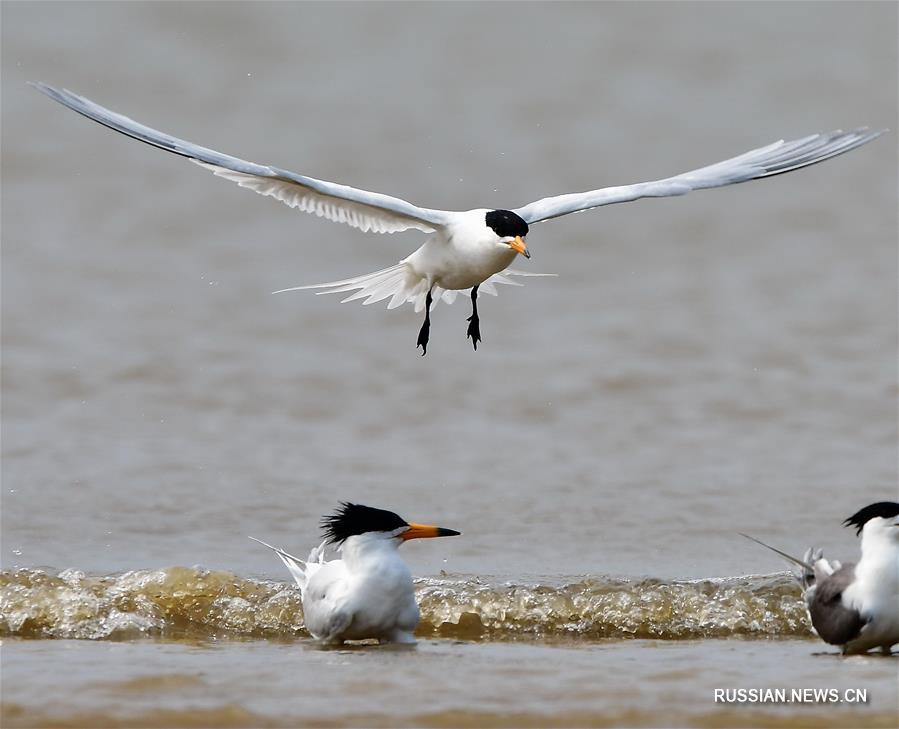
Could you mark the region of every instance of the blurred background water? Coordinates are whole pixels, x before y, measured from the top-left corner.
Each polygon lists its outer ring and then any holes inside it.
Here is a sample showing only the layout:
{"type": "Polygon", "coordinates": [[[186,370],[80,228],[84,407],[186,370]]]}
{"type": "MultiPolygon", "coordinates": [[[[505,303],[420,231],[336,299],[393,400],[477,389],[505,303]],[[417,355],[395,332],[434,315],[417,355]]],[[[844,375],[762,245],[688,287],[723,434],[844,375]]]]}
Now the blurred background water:
{"type": "MultiPolygon", "coordinates": [[[[857,151],[805,171],[727,189],[607,208],[533,227],[527,269],[560,274],[482,299],[483,346],[475,354],[464,337],[467,302],[435,309],[428,357],[418,358],[414,344],[420,321],[410,307],[391,312],[300,292],[272,297],[274,289],[346,277],[388,266],[418,246],[420,235],[375,236],[306,216],[82,119],[26,87],[27,79],[64,86],[152,126],[230,154],[448,209],[513,207],[547,195],[669,176],[786,137],[865,124],[897,130],[896,4],[727,3],[554,4],[4,3],[2,10],[3,353],[2,567],[105,573],[195,564],[250,578],[285,578],[272,555],[245,539],[249,533],[300,553],[318,541],[317,518],[346,498],[462,530],[463,538],[404,547],[416,575],[447,573],[520,581],[590,574],[673,580],[777,571],[782,563],[734,534],[745,530],[793,552],[817,542],[833,555],[854,556],[857,541],[839,522],[867,502],[897,498],[897,132],[857,151]]],[[[43,686],[23,644],[6,642],[4,700],[29,704],[24,686],[43,686]]],[[[815,643],[754,647],[789,655],[785,672],[816,677],[815,643]]],[[[698,652],[711,680],[742,646],[705,641],[698,652]]],[[[895,664],[880,664],[868,676],[895,698],[895,664]]],[[[553,652],[545,671],[564,683],[566,657],[553,652]]],[[[640,700],[669,708],[673,699],[660,690],[640,700]]],[[[508,660],[497,645],[480,653],[486,662],[508,660]]],[[[73,654],[46,647],[62,669],[73,654]]],[[[298,658],[294,676],[318,670],[298,658]]],[[[276,701],[255,711],[277,715],[276,701]]]]}

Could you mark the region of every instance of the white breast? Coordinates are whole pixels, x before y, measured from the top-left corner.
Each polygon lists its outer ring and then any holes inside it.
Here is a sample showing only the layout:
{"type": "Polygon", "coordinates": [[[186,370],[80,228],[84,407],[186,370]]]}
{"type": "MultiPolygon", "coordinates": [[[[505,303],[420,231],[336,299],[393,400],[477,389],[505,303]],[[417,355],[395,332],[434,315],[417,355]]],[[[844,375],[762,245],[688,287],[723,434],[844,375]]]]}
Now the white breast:
{"type": "Polygon", "coordinates": [[[890,538],[869,538],[867,531],[863,538],[861,558],[855,568],[855,580],[843,593],[843,602],[856,610],[870,622],[863,628],[860,638],[849,647],[862,650],[879,646],[899,643],[899,546],[890,538]]]}
{"type": "Polygon", "coordinates": [[[451,290],[464,290],[483,283],[486,279],[508,267],[516,257],[516,252],[507,246],[499,244],[496,234],[486,224],[486,208],[457,214],[454,220],[439,235],[435,235],[405,260],[420,275],[434,285],[451,290]]]}
{"type": "Polygon", "coordinates": [[[411,574],[407,566],[400,558],[394,541],[374,534],[366,534],[348,538],[342,547],[343,559],[326,563],[310,581],[302,597],[307,629],[317,638],[334,641],[371,639],[409,640],[419,620],[419,612],[415,598],[411,574]]]}

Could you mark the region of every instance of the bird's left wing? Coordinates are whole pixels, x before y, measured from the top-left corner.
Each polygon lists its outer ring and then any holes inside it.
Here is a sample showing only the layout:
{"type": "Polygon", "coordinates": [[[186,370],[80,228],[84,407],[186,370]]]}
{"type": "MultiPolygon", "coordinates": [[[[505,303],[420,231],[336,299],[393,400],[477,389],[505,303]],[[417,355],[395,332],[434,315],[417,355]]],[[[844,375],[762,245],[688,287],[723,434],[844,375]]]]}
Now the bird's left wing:
{"type": "Polygon", "coordinates": [[[529,224],[535,223],[609,204],[627,202],[649,197],[665,197],[682,195],[694,190],[724,186],[785,173],[821,162],[856,148],[880,136],[885,130],[872,131],[864,127],[848,132],[836,131],[824,134],[816,134],[788,142],[782,140],[730,159],[672,177],[654,181],[545,198],[531,203],[513,211],[529,224]]]}
{"type": "Polygon", "coordinates": [[[856,606],[847,603],[844,597],[845,590],[853,581],[855,577],[854,563],[848,563],[828,576],[818,575],[814,594],[808,602],[808,607],[814,628],[825,642],[836,645],[844,645],[856,639],[869,621],[868,617],[864,616],[856,606]]]}
{"type": "Polygon", "coordinates": [[[445,211],[421,208],[401,199],[301,175],[271,166],[260,165],[214,151],[158,131],[106,108],[84,97],[40,83],[31,83],[38,90],[67,107],[101,124],[130,137],[167,151],[186,157],[216,174],[263,195],[274,197],[293,208],[367,231],[390,233],[411,229],[433,232],[448,221],[450,214],[445,211]]]}

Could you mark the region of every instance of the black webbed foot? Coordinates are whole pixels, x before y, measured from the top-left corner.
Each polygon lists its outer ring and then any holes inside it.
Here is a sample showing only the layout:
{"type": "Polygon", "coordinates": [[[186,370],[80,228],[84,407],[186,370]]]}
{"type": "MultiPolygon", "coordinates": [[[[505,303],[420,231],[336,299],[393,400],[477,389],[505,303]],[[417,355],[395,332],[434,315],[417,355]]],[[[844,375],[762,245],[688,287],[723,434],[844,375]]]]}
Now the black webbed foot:
{"type": "Polygon", "coordinates": [[[467,331],[467,337],[471,339],[475,351],[477,350],[477,346],[481,339],[479,324],[479,318],[476,314],[472,314],[467,320],[469,324],[467,331]]]}
{"type": "Polygon", "coordinates": [[[422,348],[422,356],[426,355],[428,340],[429,342],[429,321],[426,319],[419,332],[416,346],[422,348]]]}
{"type": "Polygon", "coordinates": [[[422,356],[426,355],[429,338],[430,322],[430,309],[432,302],[432,298],[431,291],[429,290],[426,297],[426,312],[424,321],[419,332],[416,346],[422,348],[422,356]]]}
{"type": "Polygon", "coordinates": [[[471,339],[475,352],[477,349],[477,345],[481,340],[481,336],[479,326],[479,318],[477,308],[477,285],[472,290],[471,296],[472,300],[472,314],[467,320],[469,324],[467,331],[467,338],[471,339]]]}

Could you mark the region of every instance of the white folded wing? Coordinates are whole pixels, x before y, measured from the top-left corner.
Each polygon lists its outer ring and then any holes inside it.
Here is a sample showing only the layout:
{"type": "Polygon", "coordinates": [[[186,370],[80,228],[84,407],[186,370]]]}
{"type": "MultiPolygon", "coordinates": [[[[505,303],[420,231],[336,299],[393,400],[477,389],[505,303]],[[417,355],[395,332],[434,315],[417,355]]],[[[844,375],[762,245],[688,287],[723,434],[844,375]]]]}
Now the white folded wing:
{"type": "Polygon", "coordinates": [[[648,197],[664,197],[682,195],[694,190],[724,186],[785,173],[818,163],[858,147],[880,136],[886,130],[870,131],[865,127],[848,132],[836,131],[826,134],[816,134],[788,142],[782,140],[724,161],[666,179],[544,198],[512,211],[530,224],[610,204],[632,201],[648,197]]]}
{"type": "Polygon", "coordinates": [[[97,104],[84,97],[40,83],[31,83],[41,92],[78,113],[123,134],[156,147],[188,158],[218,175],[263,195],[274,197],[290,206],[336,222],[347,224],[365,231],[391,233],[411,229],[432,232],[446,223],[450,215],[445,211],[421,208],[401,199],[296,174],[276,167],[260,165],[214,151],[177,138],[146,126],[97,104]]]}

